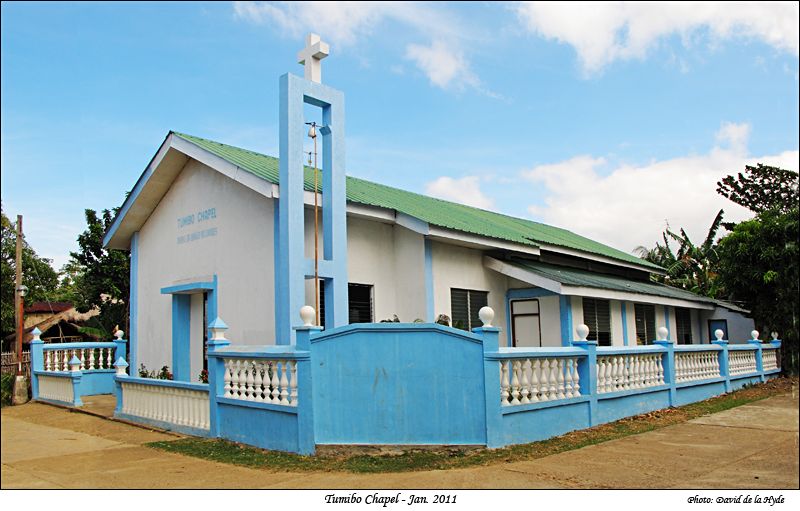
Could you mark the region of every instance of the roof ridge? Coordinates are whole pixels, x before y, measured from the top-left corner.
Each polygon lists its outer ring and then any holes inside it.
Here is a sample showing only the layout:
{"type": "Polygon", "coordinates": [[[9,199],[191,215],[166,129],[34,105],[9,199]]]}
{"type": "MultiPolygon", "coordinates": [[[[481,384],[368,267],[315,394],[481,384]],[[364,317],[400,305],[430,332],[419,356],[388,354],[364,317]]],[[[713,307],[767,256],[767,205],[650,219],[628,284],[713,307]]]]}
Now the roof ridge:
{"type": "MultiPolygon", "coordinates": [[[[573,232],[565,228],[455,202],[353,176],[346,175],[347,182],[362,183],[361,189],[347,190],[348,200],[364,204],[384,207],[413,216],[437,226],[523,244],[554,245],[598,255],[648,268],[662,270],[662,268],[636,256],[573,232]],[[363,186],[377,187],[387,192],[402,194],[419,199],[404,205],[385,197],[372,198],[364,191],[363,186]],[[486,228],[499,229],[507,234],[489,234],[486,228]],[[429,210],[434,203],[442,205],[429,210]],[[419,201],[432,201],[426,205],[419,201]],[[431,219],[439,215],[440,220],[431,219]]],[[[277,157],[204,138],[171,130],[171,133],[191,143],[212,146],[205,149],[229,154],[216,154],[267,181],[277,184],[279,178],[274,169],[264,170],[258,162],[237,161],[238,157],[229,153],[238,151],[244,154],[239,157],[251,156],[257,159],[265,159],[275,163],[281,160],[277,157]]],[[[304,165],[304,171],[313,170],[304,165]]]]}

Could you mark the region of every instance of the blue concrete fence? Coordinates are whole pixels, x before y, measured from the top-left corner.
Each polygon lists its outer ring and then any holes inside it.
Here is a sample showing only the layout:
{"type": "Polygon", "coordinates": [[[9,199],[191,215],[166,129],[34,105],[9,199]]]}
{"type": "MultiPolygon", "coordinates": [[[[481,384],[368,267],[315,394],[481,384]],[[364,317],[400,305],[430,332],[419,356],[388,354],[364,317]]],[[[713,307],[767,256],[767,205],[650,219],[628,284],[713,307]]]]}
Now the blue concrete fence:
{"type": "Polygon", "coordinates": [[[40,338],[41,331],[34,329],[31,344],[31,382],[33,399],[68,406],[82,406],[82,396],[109,394],[114,392],[114,360],[126,357],[127,341],[123,339],[124,332],[120,331],[116,332],[116,340],[112,342],[60,343],[45,344],[40,338]]]}
{"type": "Polygon", "coordinates": [[[493,448],[539,440],[633,415],[698,401],[773,377],[780,372],[777,340],[765,345],[757,340],[757,331],[747,344],[730,346],[720,337],[710,345],[673,345],[662,326],[652,346],[602,347],[587,339],[588,326],[577,327],[578,339],[566,348],[499,348],[499,329],[491,326],[491,311],[483,311],[484,326],[467,332],[435,324],[356,324],[325,331],[309,325],[296,328],[296,345],[260,346],[234,346],[223,336],[227,326],[218,318],[208,326],[213,334],[208,344],[209,385],[134,378],[124,375],[125,361],[118,361],[116,416],[201,436],[218,437],[269,449],[310,454],[321,444],[475,444],[493,448]]]}

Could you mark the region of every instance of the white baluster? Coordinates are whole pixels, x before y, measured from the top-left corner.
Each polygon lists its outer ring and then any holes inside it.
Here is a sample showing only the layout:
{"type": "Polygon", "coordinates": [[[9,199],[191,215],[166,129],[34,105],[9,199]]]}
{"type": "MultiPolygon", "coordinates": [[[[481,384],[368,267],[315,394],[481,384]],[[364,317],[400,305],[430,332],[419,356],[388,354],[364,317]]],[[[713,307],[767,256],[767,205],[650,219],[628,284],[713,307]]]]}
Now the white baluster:
{"type": "Polygon", "coordinates": [[[262,387],[263,381],[262,376],[263,364],[260,362],[255,362],[254,367],[254,400],[258,402],[263,402],[264,398],[262,392],[263,392],[262,387]]]}
{"type": "Polygon", "coordinates": [[[279,385],[280,382],[279,379],[277,363],[276,361],[270,361],[271,369],[271,402],[276,404],[280,402],[279,385]]]}
{"type": "Polygon", "coordinates": [[[574,396],[573,391],[573,358],[565,359],[565,369],[566,373],[565,376],[565,380],[566,398],[571,398],[574,396]]]}
{"type": "Polygon", "coordinates": [[[605,371],[606,357],[598,357],[596,367],[597,389],[598,393],[606,393],[605,384],[605,371]]]}
{"type": "Polygon", "coordinates": [[[280,403],[284,405],[289,405],[288,395],[289,395],[288,389],[288,385],[287,362],[284,361],[282,364],[282,372],[280,381],[281,389],[280,395],[281,397],[280,403]]]}
{"type": "Polygon", "coordinates": [[[89,349],[89,369],[93,369],[95,368],[95,364],[96,362],[94,349],[89,349]]]}
{"type": "Polygon", "coordinates": [[[500,376],[501,380],[500,384],[501,388],[501,406],[509,406],[510,388],[508,372],[508,361],[500,361],[500,376]]]}
{"type": "Polygon", "coordinates": [[[530,364],[530,359],[526,359],[521,362],[521,400],[520,398],[521,403],[526,404],[531,402],[529,397],[530,393],[530,381],[528,375],[528,371],[530,364]]]}
{"type": "Polygon", "coordinates": [[[233,396],[232,387],[232,359],[226,359],[224,365],[224,390],[223,395],[229,398],[233,396]]]}
{"type": "Polygon", "coordinates": [[[516,405],[520,404],[519,395],[520,397],[520,383],[519,378],[520,366],[520,362],[516,360],[512,362],[512,375],[511,382],[512,398],[511,405],[516,405]]]}
{"type": "Polygon", "coordinates": [[[624,386],[624,359],[620,356],[614,356],[611,360],[611,386],[609,390],[613,392],[614,391],[622,390],[624,386]]]}
{"type": "Polygon", "coordinates": [[[550,372],[548,378],[548,399],[551,400],[557,399],[558,390],[557,385],[557,359],[548,359],[550,363],[550,372]]]}
{"type": "Polygon", "coordinates": [[[577,357],[573,359],[574,374],[573,375],[573,393],[575,397],[579,396],[581,395],[580,386],[580,375],[578,362],[579,360],[577,357]]]}
{"type": "Polygon", "coordinates": [[[249,401],[255,401],[255,390],[254,373],[255,369],[254,365],[252,361],[246,361],[245,371],[246,379],[245,383],[246,385],[245,395],[245,399],[249,401]]]}
{"type": "Polygon", "coordinates": [[[297,366],[296,361],[290,361],[290,401],[292,406],[297,406],[298,396],[297,366]]]}
{"type": "Polygon", "coordinates": [[[564,359],[562,358],[554,359],[557,363],[556,371],[557,370],[556,378],[557,394],[557,399],[564,399],[566,396],[564,390],[564,359]]]}
{"type": "Polygon", "coordinates": [[[530,398],[531,402],[539,402],[540,400],[539,394],[540,390],[540,381],[538,373],[540,372],[540,368],[541,364],[540,360],[537,358],[533,360],[531,366],[531,394],[530,398]]]}

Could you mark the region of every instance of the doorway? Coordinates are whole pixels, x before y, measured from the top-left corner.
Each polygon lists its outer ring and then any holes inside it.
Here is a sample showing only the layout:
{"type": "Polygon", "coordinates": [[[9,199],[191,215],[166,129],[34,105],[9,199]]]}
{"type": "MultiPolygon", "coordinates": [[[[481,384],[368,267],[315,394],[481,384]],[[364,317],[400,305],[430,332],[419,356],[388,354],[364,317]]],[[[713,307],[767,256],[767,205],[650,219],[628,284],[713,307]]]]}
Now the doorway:
{"type": "Polygon", "coordinates": [[[512,335],[512,347],[542,347],[542,341],[540,315],[540,305],[538,299],[524,299],[522,300],[512,300],[510,304],[512,335]]]}

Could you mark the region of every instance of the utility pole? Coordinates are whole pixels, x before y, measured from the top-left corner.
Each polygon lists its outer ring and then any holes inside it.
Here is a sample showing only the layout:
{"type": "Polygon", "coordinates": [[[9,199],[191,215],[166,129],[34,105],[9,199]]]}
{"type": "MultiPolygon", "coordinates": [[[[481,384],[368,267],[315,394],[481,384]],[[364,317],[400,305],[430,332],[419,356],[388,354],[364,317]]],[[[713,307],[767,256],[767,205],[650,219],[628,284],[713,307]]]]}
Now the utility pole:
{"type": "Polygon", "coordinates": [[[13,404],[25,404],[28,400],[28,386],[27,381],[22,370],[22,350],[24,327],[24,297],[27,290],[22,284],[22,230],[23,228],[22,215],[17,215],[16,236],[16,265],[15,306],[17,330],[16,341],[17,372],[14,383],[13,404]]]}

